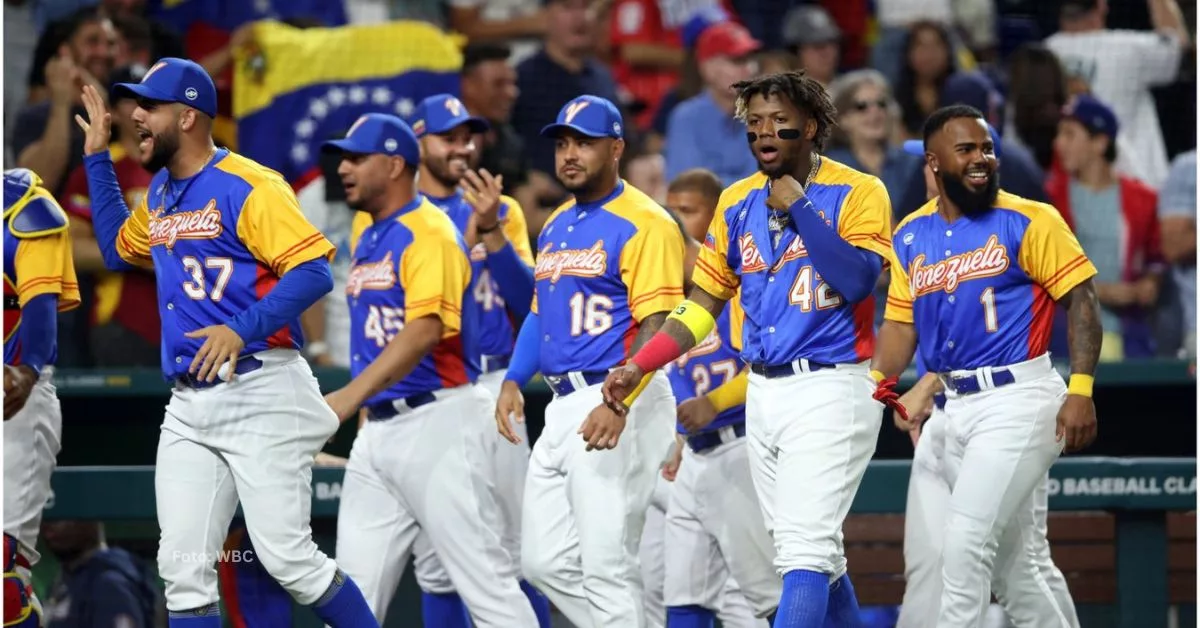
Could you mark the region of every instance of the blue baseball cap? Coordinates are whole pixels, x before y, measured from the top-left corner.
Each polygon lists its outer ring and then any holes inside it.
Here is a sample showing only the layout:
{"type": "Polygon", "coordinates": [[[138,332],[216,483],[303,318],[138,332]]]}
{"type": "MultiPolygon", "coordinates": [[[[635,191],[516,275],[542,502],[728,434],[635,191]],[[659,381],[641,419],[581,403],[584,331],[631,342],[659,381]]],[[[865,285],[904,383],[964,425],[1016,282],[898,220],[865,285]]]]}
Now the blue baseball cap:
{"type": "Polygon", "coordinates": [[[485,133],[490,127],[489,123],[482,118],[470,115],[465,105],[457,98],[449,94],[440,94],[425,98],[418,105],[411,119],[411,128],[418,138],[430,133],[435,134],[445,133],[465,123],[473,133],[485,133]]]}
{"type": "Polygon", "coordinates": [[[1115,138],[1120,130],[1118,120],[1112,109],[1106,104],[1092,96],[1084,94],[1076,97],[1064,107],[1063,115],[1077,121],[1094,134],[1101,133],[1115,138]]]}
{"type": "MultiPolygon", "coordinates": [[[[904,152],[914,155],[924,157],[925,153],[924,140],[916,139],[918,140],[908,140],[903,143],[903,148],[904,152]]],[[[1000,159],[1002,154],[1002,140],[998,131],[995,126],[988,124],[988,127],[993,140],[994,148],[994,153],[997,159],[1000,159]]]]}
{"type": "Polygon", "coordinates": [[[361,154],[380,154],[403,157],[407,163],[415,165],[420,162],[420,149],[415,135],[409,125],[399,118],[390,114],[370,113],[359,117],[347,132],[343,139],[326,141],[322,146],[323,152],[345,152],[361,154]]]}
{"type": "Polygon", "coordinates": [[[592,95],[583,95],[572,100],[561,108],[555,123],[545,126],[541,131],[541,135],[549,137],[557,136],[560,131],[568,129],[593,138],[606,137],[620,140],[623,136],[622,117],[616,106],[606,99],[592,95]]]}
{"type": "Polygon", "coordinates": [[[166,57],[156,62],[142,77],[139,83],[118,83],[113,88],[113,97],[127,96],[161,102],[178,103],[194,108],[215,119],[217,112],[217,94],[215,86],[209,74],[198,64],[190,60],[166,57]]]}

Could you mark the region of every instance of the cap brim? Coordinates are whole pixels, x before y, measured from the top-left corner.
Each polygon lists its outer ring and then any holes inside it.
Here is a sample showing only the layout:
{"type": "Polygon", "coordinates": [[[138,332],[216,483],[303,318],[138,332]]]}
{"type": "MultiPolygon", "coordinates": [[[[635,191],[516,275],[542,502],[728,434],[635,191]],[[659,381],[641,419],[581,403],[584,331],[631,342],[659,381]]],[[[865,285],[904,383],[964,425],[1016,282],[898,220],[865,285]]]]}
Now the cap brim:
{"type": "Polygon", "coordinates": [[[324,142],[321,147],[321,152],[326,153],[350,153],[367,154],[374,152],[370,147],[366,147],[348,138],[338,140],[332,140],[324,142]]]}
{"type": "Polygon", "coordinates": [[[162,102],[177,102],[177,99],[167,94],[151,88],[149,86],[139,83],[119,83],[113,86],[112,91],[114,99],[126,97],[135,99],[139,98],[162,102]]]}
{"type": "Polygon", "coordinates": [[[472,133],[486,133],[491,129],[490,125],[485,119],[478,117],[473,116],[460,120],[456,121],[448,127],[432,128],[427,127],[418,135],[421,136],[432,134],[441,134],[451,131],[459,126],[466,125],[472,133]]]}
{"type": "Polygon", "coordinates": [[[562,124],[556,123],[545,126],[540,133],[543,137],[557,137],[562,131],[567,130],[592,138],[613,138],[611,134],[603,132],[599,133],[571,124],[562,124]]]}
{"type": "Polygon", "coordinates": [[[923,140],[908,140],[903,143],[903,149],[906,153],[919,156],[925,156],[925,150],[923,140]]]}

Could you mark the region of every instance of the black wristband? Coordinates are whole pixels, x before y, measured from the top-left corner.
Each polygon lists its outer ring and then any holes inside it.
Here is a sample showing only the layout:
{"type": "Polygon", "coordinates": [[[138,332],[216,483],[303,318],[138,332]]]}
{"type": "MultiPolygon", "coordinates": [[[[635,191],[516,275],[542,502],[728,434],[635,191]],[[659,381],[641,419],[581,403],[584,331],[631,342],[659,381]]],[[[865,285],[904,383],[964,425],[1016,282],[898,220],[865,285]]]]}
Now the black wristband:
{"type": "Polygon", "coordinates": [[[485,229],[477,225],[476,228],[477,233],[482,234],[486,234],[494,232],[500,228],[501,224],[499,221],[492,226],[492,227],[485,229]]]}

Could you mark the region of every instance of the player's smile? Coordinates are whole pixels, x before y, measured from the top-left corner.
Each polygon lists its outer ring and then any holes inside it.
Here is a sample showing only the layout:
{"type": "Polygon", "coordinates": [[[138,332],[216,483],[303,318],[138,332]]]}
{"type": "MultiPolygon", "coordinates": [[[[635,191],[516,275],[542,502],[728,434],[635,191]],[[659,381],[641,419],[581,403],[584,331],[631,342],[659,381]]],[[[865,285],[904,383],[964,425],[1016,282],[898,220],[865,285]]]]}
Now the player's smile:
{"type": "Polygon", "coordinates": [[[970,167],[965,170],[963,180],[966,185],[976,191],[986,188],[993,173],[993,169],[985,162],[984,164],[975,165],[970,167]]]}

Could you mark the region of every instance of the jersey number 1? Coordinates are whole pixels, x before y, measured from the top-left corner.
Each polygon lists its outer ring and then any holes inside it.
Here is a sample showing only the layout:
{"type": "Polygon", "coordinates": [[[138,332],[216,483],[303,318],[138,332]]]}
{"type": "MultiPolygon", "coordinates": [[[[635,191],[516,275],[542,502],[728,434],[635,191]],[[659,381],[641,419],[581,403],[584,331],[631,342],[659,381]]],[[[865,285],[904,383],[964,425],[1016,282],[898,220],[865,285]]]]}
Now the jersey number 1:
{"type": "Polygon", "coordinates": [[[998,331],[998,317],[995,299],[994,288],[988,287],[982,293],[980,297],[980,301],[983,306],[986,331],[990,333],[998,331]]]}
{"type": "Polygon", "coordinates": [[[192,256],[184,256],[181,260],[185,269],[191,276],[191,280],[183,282],[182,286],[185,294],[194,300],[200,300],[208,298],[215,302],[221,301],[226,287],[232,275],[234,261],[230,258],[218,257],[205,258],[203,262],[192,256]],[[206,292],[205,268],[217,271],[217,276],[211,288],[211,293],[206,292]]]}

